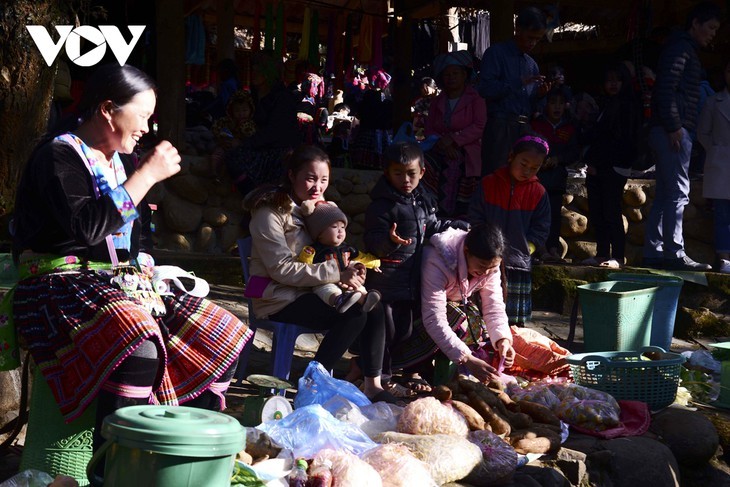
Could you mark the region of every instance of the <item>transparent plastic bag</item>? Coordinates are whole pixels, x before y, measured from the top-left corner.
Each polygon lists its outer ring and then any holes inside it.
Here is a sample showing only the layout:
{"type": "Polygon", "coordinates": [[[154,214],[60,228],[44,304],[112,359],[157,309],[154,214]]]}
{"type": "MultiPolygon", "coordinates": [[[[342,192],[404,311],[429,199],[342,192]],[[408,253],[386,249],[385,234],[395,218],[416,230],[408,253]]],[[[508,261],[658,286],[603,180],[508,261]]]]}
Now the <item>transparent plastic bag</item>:
{"type": "Polygon", "coordinates": [[[552,410],[553,410],[560,404],[560,400],[556,394],[551,389],[548,384],[539,382],[532,382],[523,388],[516,384],[508,386],[507,392],[513,400],[524,400],[543,405],[552,410]]]}
{"type": "Polygon", "coordinates": [[[268,422],[261,424],[257,428],[267,433],[272,440],[284,448],[291,449],[295,457],[312,458],[320,451],[327,448],[345,451],[358,455],[376,446],[375,442],[368,437],[361,429],[354,425],[340,421],[320,405],[312,404],[295,410],[281,420],[268,422]]]}
{"type": "Polygon", "coordinates": [[[0,487],[46,487],[54,481],[53,477],[47,473],[34,469],[30,469],[18,473],[12,477],[0,483],[0,487]]]}
{"type": "Polygon", "coordinates": [[[352,383],[332,377],[330,374],[319,362],[311,361],[308,365],[303,375],[298,382],[298,392],[294,400],[294,407],[295,409],[314,404],[322,405],[335,396],[342,396],[358,406],[364,406],[372,403],[367,396],[352,383]]]}
{"type": "Polygon", "coordinates": [[[380,474],[384,487],[408,487],[412,486],[427,487],[437,487],[426,464],[414,456],[409,449],[402,445],[392,443],[381,445],[363,454],[362,459],[369,464],[380,474]]]}
{"type": "Polygon", "coordinates": [[[357,456],[349,452],[332,449],[322,449],[314,458],[312,462],[312,467],[317,467],[321,465],[328,465],[332,473],[333,480],[332,487],[342,487],[359,486],[378,487],[382,487],[382,481],[378,472],[371,466],[357,456]]]}
{"type": "Polygon", "coordinates": [[[481,467],[472,472],[465,481],[478,485],[491,485],[495,484],[500,485],[511,478],[518,466],[518,455],[513,447],[499,436],[492,432],[487,430],[479,430],[475,431],[470,431],[467,436],[468,440],[477,445],[482,452],[483,457],[481,467]]]}
{"type": "Polygon", "coordinates": [[[443,434],[466,437],[468,428],[465,418],[449,406],[442,403],[433,397],[425,397],[413,401],[405,407],[398,421],[397,432],[424,435],[443,434]]]}
{"type": "Polygon", "coordinates": [[[380,433],[387,431],[392,431],[396,429],[398,419],[404,407],[398,406],[381,402],[359,407],[342,396],[335,396],[326,402],[322,407],[329,412],[337,419],[357,426],[371,438],[380,433]]]}

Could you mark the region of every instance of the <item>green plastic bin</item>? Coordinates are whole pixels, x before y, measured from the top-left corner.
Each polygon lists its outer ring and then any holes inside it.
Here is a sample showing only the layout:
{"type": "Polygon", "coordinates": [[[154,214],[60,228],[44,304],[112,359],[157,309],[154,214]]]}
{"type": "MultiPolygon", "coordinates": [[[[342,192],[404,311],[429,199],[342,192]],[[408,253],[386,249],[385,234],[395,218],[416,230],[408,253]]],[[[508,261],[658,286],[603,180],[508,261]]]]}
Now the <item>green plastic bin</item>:
{"type": "Polygon", "coordinates": [[[670,351],[674,329],[679,298],[684,281],[681,277],[652,274],[645,274],[616,272],[608,274],[608,280],[640,282],[650,284],[658,287],[653,314],[650,344],[670,351]]]}
{"type": "Polygon", "coordinates": [[[636,350],[650,345],[652,319],[657,287],[646,283],[622,281],[604,281],[577,286],[583,319],[585,351],[623,351],[636,350]]]}

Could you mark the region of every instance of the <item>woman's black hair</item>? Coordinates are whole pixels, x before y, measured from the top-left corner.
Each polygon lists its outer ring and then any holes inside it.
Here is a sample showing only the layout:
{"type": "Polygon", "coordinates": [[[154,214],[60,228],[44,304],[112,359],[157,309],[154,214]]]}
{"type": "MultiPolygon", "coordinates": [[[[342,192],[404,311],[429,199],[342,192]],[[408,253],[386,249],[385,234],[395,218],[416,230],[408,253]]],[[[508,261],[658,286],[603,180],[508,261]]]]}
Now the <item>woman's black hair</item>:
{"type": "Polygon", "coordinates": [[[249,212],[263,206],[269,206],[281,213],[289,212],[291,201],[290,195],[292,190],[292,185],[289,176],[290,172],[296,175],[305,165],[315,161],[324,161],[331,169],[331,164],[328,154],[318,147],[311,145],[301,145],[293,151],[288,154],[283,162],[285,169],[281,183],[277,185],[266,183],[253,189],[244,196],[243,209],[249,212]]]}
{"type": "Polygon", "coordinates": [[[151,77],[134,66],[113,63],[100,66],[86,81],[83,94],[77,109],[80,117],[83,121],[90,119],[94,114],[102,102],[109,100],[118,107],[127,103],[138,93],[151,89],[155,90],[156,86],[151,77]]]}
{"type": "Polygon", "coordinates": [[[486,260],[490,260],[503,257],[506,249],[506,242],[502,230],[496,225],[490,222],[483,222],[472,227],[466,237],[464,244],[470,254],[479,259],[486,260]]]}
{"type": "Polygon", "coordinates": [[[406,141],[400,141],[389,145],[385,150],[383,156],[383,168],[386,169],[392,164],[407,165],[414,161],[418,161],[420,169],[424,169],[425,165],[424,155],[422,150],[417,143],[406,141]]]}
{"type": "Polygon", "coordinates": [[[547,27],[547,22],[544,13],[539,9],[535,7],[524,7],[518,14],[515,23],[516,28],[525,31],[536,31],[545,30],[547,27]]]}

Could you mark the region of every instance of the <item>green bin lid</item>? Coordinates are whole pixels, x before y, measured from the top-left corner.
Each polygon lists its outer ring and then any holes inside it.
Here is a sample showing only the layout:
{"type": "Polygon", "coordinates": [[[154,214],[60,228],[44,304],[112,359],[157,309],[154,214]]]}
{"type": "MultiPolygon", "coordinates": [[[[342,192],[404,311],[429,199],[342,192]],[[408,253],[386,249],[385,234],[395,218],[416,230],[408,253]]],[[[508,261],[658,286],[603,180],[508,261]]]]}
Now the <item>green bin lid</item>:
{"type": "Polygon", "coordinates": [[[245,430],[235,418],[222,413],[196,408],[181,406],[142,405],[121,408],[104,419],[101,434],[106,439],[128,447],[165,454],[194,457],[219,457],[237,453],[245,447],[245,430]]]}

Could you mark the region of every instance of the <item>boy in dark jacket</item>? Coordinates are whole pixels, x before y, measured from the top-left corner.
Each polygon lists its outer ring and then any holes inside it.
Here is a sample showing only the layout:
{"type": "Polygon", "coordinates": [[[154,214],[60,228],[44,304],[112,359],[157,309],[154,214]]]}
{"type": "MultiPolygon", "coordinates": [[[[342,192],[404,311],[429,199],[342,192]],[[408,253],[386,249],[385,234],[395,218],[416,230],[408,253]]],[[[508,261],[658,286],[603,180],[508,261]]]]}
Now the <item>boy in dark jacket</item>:
{"type": "MultiPolygon", "coordinates": [[[[388,147],[384,154],[384,173],[371,192],[372,201],[366,212],[364,239],[365,249],[381,260],[381,273],[368,273],[366,287],[380,291],[386,318],[386,343],[383,368],[384,376],[391,372],[392,357],[390,351],[408,339],[411,334],[414,319],[419,316],[420,290],[420,268],[422,249],[425,239],[450,227],[468,229],[468,223],[460,221],[440,220],[436,217],[437,203],[433,195],[419,187],[419,183],[425,172],[424,154],[416,143],[400,142],[388,147]]],[[[430,390],[420,377],[415,376],[403,385],[417,391],[430,390]]]]}

